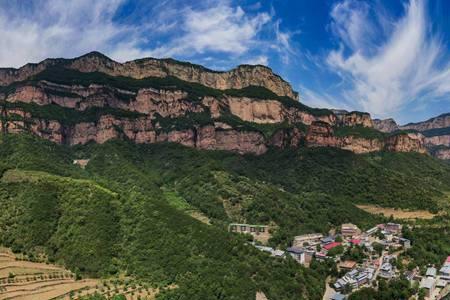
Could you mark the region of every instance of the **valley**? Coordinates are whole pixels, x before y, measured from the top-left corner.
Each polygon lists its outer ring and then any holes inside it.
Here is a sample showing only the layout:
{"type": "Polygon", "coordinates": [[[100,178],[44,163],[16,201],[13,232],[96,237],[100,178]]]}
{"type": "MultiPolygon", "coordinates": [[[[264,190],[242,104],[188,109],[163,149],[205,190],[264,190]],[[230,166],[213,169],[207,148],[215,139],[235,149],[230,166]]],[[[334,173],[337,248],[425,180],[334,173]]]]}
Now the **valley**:
{"type": "Polygon", "coordinates": [[[334,284],[347,275],[339,264],[354,260],[351,268],[362,274],[372,267],[379,273],[378,261],[384,261],[386,255],[395,253],[392,276],[357,288],[338,287],[350,299],[399,299],[398,295],[412,295],[420,292],[402,277],[408,271],[417,270],[416,284],[420,283],[426,268],[441,265],[450,252],[449,225],[450,165],[435,151],[434,144],[445,142],[446,122],[430,121],[430,126],[395,127],[393,122],[375,120],[366,112],[311,108],[298,101],[298,95],[289,84],[267,67],[243,65],[229,71],[213,71],[200,66],[173,60],[143,59],[120,64],[96,51],[73,59],[50,59],[16,69],[0,69],[1,132],[0,137],[0,244],[7,248],[0,257],[1,299],[77,299],[81,300],[128,299],[189,299],[213,300],[217,299],[322,300],[326,282],[334,284]],[[366,234],[377,225],[393,223],[402,227],[393,242],[380,235],[367,237],[368,247],[356,246],[343,233],[349,224],[366,234]],[[295,238],[312,235],[332,238],[333,242],[304,245],[295,238]],[[386,243],[382,254],[371,246],[386,243]],[[307,263],[301,253],[310,253],[307,263]]]}

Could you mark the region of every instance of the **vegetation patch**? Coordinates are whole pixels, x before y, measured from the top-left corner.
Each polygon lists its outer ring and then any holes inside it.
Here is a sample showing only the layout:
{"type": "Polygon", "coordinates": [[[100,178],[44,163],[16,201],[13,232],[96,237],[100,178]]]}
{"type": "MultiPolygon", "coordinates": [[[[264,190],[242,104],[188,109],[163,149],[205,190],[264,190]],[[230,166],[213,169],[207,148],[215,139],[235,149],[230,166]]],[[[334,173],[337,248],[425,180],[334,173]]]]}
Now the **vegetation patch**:
{"type": "Polygon", "coordinates": [[[111,115],[118,118],[134,119],[145,116],[144,114],[107,107],[102,108],[96,107],[89,108],[84,111],[79,111],[74,109],[62,107],[56,104],[42,105],[38,105],[34,103],[14,102],[15,103],[6,102],[4,105],[6,109],[20,109],[31,114],[32,117],[47,120],[55,120],[60,122],[61,124],[71,126],[83,122],[97,122],[101,116],[107,115],[111,115]]]}
{"type": "Polygon", "coordinates": [[[339,137],[352,136],[359,138],[370,139],[374,139],[383,140],[386,136],[386,134],[373,128],[366,127],[358,125],[359,126],[344,126],[336,127],[334,131],[334,134],[339,137]]]}

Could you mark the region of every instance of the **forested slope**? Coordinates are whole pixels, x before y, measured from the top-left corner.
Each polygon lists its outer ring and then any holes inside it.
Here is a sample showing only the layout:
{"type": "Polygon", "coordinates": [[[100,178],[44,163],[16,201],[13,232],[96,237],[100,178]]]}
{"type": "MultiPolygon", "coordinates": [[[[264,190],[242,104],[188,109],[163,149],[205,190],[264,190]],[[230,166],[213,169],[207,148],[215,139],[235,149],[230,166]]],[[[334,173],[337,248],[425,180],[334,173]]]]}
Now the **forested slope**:
{"type": "Polygon", "coordinates": [[[245,237],[232,235],[226,232],[226,225],[231,221],[270,224],[275,228],[270,243],[274,246],[287,246],[293,236],[303,232],[325,232],[332,227],[350,221],[366,228],[381,220],[356,208],[355,203],[371,203],[408,208],[434,208],[450,189],[450,167],[426,155],[407,153],[383,153],[359,155],[336,149],[310,149],[271,151],[261,156],[242,155],[216,151],[201,151],[173,144],[138,145],[125,141],[117,141],[73,147],[58,145],[25,134],[1,136],[0,153],[1,178],[0,185],[0,243],[19,251],[37,255],[45,251],[49,258],[85,275],[109,277],[126,274],[163,287],[174,283],[177,287],[160,295],[160,299],[254,299],[256,291],[263,291],[269,299],[321,299],[327,266],[315,264],[311,269],[305,269],[292,261],[271,258],[245,243],[245,237]],[[168,200],[174,195],[210,219],[211,225],[200,222],[168,200]],[[85,170],[73,164],[73,159],[90,159],[85,170]]]}

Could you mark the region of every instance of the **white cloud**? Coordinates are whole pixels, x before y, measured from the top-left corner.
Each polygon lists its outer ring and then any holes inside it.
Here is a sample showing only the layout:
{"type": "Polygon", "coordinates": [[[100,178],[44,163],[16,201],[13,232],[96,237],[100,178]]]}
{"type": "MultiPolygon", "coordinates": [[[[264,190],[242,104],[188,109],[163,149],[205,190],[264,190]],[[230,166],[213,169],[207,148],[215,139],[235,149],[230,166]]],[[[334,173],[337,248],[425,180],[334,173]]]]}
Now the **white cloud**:
{"type": "Polygon", "coordinates": [[[17,67],[29,62],[37,62],[48,57],[74,57],[95,50],[100,51],[119,61],[123,61],[150,56],[159,57],[178,57],[184,59],[197,58],[200,62],[202,57],[211,56],[220,60],[227,56],[230,65],[237,62],[263,64],[267,65],[269,55],[285,49],[290,52],[290,35],[281,31],[273,15],[265,12],[252,11],[246,12],[239,6],[228,0],[219,0],[200,3],[174,0],[169,0],[155,4],[151,1],[142,1],[138,9],[146,12],[139,21],[116,20],[115,15],[120,9],[125,0],[79,0],[75,1],[57,0],[34,0],[29,7],[16,3],[0,2],[0,35],[2,39],[0,50],[0,67],[17,67]],[[267,31],[278,38],[275,42],[267,36],[267,31]],[[276,51],[270,46],[277,46],[276,51]]]}
{"type": "Polygon", "coordinates": [[[39,61],[47,57],[64,56],[73,56],[93,50],[108,50],[112,45],[114,38],[127,33],[130,29],[125,26],[119,27],[112,24],[112,17],[122,1],[118,0],[111,1],[107,0],[92,1],[84,0],[74,1],[52,0],[50,1],[38,1],[30,10],[17,7],[0,6],[0,35],[2,39],[2,45],[0,49],[0,66],[19,66],[29,62],[39,61]]]}
{"type": "Polygon", "coordinates": [[[354,50],[360,49],[368,44],[374,32],[370,25],[369,12],[370,7],[366,2],[352,1],[343,1],[335,5],[330,13],[333,21],[331,25],[332,31],[349,47],[354,50]]]}
{"type": "Polygon", "coordinates": [[[186,55],[190,53],[203,53],[207,51],[213,51],[222,52],[240,55],[246,52],[252,47],[259,43],[257,36],[263,26],[270,21],[270,17],[266,12],[258,13],[252,17],[247,16],[240,6],[231,7],[227,1],[221,1],[220,5],[201,10],[188,9],[179,28],[183,33],[180,37],[173,40],[169,43],[153,51],[155,56],[161,56],[186,55]]]}
{"type": "Polygon", "coordinates": [[[346,105],[346,104],[339,101],[336,97],[325,92],[317,92],[313,90],[301,85],[299,88],[300,102],[304,103],[312,107],[322,108],[335,109],[340,109],[351,110],[350,106],[346,105]]]}
{"type": "Polygon", "coordinates": [[[424,1],[420,0],[411,0],[405,8],[405,15],[391,25],[392,27],[385,39],[373,45],[371,33],[377,31],[374,23],[370,22],[367,6],[350,0],[346,0],[336,5],[331,12],[334,31],[341,43],[341,47],[330,52],[327,59],[329,66],[350,84],[350,89],[343,92],[347,102],[354,107],[368,111],[382,117],[389,116],[400,111],[411,102],[445,96],[450,93],[450,73],[448,61],[445,61],[445,50],[439,38],[430,32],[424,1]]]}
{"type": "Polygon", "coordinates": [[[269,60],[269,58],[268,57],[264,55],[259,55],[261,56],[254,57],[244,61],[243,63],[253,65],[263,65],[268,66],[269,60]]]}

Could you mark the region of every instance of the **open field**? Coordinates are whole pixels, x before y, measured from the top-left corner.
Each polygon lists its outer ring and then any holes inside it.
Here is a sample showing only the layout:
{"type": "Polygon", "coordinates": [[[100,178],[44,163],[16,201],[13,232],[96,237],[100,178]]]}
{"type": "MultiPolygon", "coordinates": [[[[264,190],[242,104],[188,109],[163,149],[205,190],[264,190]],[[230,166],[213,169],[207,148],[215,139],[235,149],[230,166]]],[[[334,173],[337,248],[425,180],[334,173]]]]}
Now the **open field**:
{"type": "Polygon", "coordinates": [[[374,214],[381,214],[387,217],[393,216],[396,219],[431,219],[437,215],[425,210],[415,210],[413,211],[382,207],[373,205],[355,205],[359,208],[369,213],[374,214]]]}
{"type": "Polygon", "coordinates": [[[147,299],[148,300],[154,299],[160,290],[134,284],[125,284],[124,282],[104,281],[96,279],[86,279],[76,280],[74,274],[64,268],[49,264],[32,262],[23,260],[17,260],[15,255],[5,248],[0,248],[0,300],[63,300],[78,299],[85,295],[100,294],[108,298],[118,294],[124,295],[127,300],[147,299]]]}

